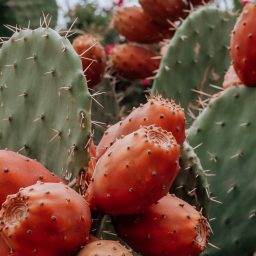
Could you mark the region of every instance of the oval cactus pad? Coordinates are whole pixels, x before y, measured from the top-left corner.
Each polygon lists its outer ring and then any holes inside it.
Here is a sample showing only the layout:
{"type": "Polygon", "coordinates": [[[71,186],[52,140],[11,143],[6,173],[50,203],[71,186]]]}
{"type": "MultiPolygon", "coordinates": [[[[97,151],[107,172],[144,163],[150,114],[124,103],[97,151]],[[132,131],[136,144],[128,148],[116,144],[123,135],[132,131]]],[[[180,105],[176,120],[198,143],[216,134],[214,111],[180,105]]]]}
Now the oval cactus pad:
{"type": "Polygon", "coordinates": [[[8,41],[4,43],[0,52],[0,148],[7,148],[38,160],[55,173],[69,181],[83,169],[87,162],[87,143],[89,138],[91,125],[90,116],[91,99],[87,87],[80,60],[67,39],[62,37],[52,29],[41,27],[35,30],[26,29],[15,33],[8,41]]]}

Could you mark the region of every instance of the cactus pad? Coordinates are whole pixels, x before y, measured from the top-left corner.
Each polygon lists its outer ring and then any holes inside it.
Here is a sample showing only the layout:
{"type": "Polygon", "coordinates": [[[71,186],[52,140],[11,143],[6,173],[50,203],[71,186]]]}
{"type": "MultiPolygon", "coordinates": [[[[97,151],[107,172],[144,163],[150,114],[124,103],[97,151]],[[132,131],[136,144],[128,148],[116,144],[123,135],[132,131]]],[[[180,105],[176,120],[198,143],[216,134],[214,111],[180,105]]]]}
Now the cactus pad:
{"type": "Polygon", "coordinates": [[[52,29],[41,27],[35,30],[23,30],[13,35],[8,41],[4,43],[0,51],[0,147],[19,152],[30,157],[35,158],[51,170],[70,181],[85,167],[88,159],[86,147],[90,133],[90,110],[91,100],[83,73],[80,59],[75,52],[67,39],[63,38],[52,29]]]}
{"type": "Polygon", "coordinates": [[[210,222],[214,233],[210,242],[221,249],[218,249],[209,247],[207,252],[203,255],[212,256],[230,256],[236,255],[243,256],[254,255],[256,248],[255,240],[256,234],[256,204],[255,200],[256,188],[256,180],[255,153],[254,149],[256,144],[255,129],[255,122],[256,92],[255,88],[248,88],[242,85],[237,87],[231,87],[224,91],[219,98],[213,99],[196,120],[188,132],[188,139],[193,146],[203,143],[196,151],[201,160],[203,166],[217,175],[209,179],[210,188],[212,193],[210,196],[223,203],[218,204],[214,203],[210,204],[209,211],[210,218],[216,218],[210,222]]]}
{"type": "Polygon", "coordinates": [[[191,107],[193,109],[191,105],[197,105],[196,100],[199,94],[191,90],[195,89],[209,93],[217,91],[208,85],[221,85],[226,70],[230,63],[229,53],[227,47],[229,43],[229,35],[235,23],[235,16],[228,12],[220,10],[216,8],[203,7],[191,13],[191,14],[178,29],[170,42],[168,51],[163,59],[158,73],[153,86],[153,94],[158,92],[166,98],[173,98],[185,108],[191,107]]]}
{"type": "Polygon", "coordinates": [[[181,153],[180,164],[181,168],[179,173],[175,180],[174,184],[173,184],[170,192],[192,205],[195,206],[198,211],[203,211],[204,215],[207,216],[208,206],[210,201],[209,196],[209,187],[207,179],[207,171],[203,170],[199,159],[195,153],[192,147],[186,142],[184,142],[181,153]]]}

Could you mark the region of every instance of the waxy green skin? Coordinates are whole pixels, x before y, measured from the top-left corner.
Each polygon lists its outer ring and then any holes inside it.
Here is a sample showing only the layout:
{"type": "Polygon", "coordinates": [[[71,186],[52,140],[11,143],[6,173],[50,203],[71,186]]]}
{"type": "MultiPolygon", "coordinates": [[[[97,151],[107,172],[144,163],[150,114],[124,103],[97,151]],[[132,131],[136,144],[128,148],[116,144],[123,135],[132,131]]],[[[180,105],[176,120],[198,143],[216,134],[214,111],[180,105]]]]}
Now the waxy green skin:
{"type": "MultiPolygon", "coordinates": [[[[198,96],[205,97],[191,90],[195,89],[200,90],[210,94],[217,91],[213,88],[209,84],[221,85],[226,71],[230,64],[230,59],[228,50],[229,40],[229,35],[234,25],[236,17],[230,13],[216,8],[206,7],[202,7],[190,14],[190,15],[177,30],[174,36],[170,42],[169,48],[161,63],[160,68],[153,85],[152,94],[160,93],[163,97],[173,99],[185,109],[189,108],[192,105],[199,105],[196,102],[198,96]]],[[[187,114],[187,123],[191,124],[191,118],[187,114]]]]}
{"type": "Polygon", "coordinates": [[[221,93],[219,97],[212,100],[195,121],[192,126],[188,131],[188,139],[191,145],[195,146],[201,143],[203,144],[195,150],[198,155],[204,168],[209,170],[216,175],[208,178],[211,191],[211,197],[223,203],[211,203],[209,209],[209,218],[216,218],[210,224],[214,232],[210,240],[211,243],[220,248],[219,250],[209,246],[204,256],[232,256],[236,255],[243,256],[253,255],[256,250],[255,238],[256,236],[256,204],[255,199],[256,189],[255,144],[256,146],[255,125],[256,92],[255,88],[249,88],[242,85],[235,87],[231,87],[221,93]]]}
{"type": "Polygon", "coordinates": [[[209,186],[207,176],[207,171],[204,170],[199,159],[194,150],[188,143],[189,142],[185,141],[181,148],[180,167],[181,167],[179,173],[174,182],[171,188],[170,193],[174,194],[196,208],[197,210],[202,212],[206,218],[208,215],[208,210],[210,201],[209,194],[209,186]]]}
{"type": "Polygon", "coordinates": [[[57,4],[55,0],[2,0],[0,3],[0,36],[11,36],[13,32],[4,27],[5,24],[14,26],[18,25],[18,27],[25,27],[36,28],[39,26],[40,18],[43,20],[42,14],[48,15],[48,18],[51,17],[51,27],[55,27],[57,23],[58,13],[58,8],[57,4]]]}
{"type": "Polygon", "coordinates": [[[91,123],[91,98],[88,91],[80,60],[69,41],[50,28],[40,28],[33,30],[24,30],[13,35],[8,41],[4,43],[0,51],[0,100],[1,104],[0,111],[0,147],[9,149],[27,156],[36,159],[49,169],[69,182],[76,178],[79,173],[86,165],[88,160],[87,143],[90,135],[91,123]]]}

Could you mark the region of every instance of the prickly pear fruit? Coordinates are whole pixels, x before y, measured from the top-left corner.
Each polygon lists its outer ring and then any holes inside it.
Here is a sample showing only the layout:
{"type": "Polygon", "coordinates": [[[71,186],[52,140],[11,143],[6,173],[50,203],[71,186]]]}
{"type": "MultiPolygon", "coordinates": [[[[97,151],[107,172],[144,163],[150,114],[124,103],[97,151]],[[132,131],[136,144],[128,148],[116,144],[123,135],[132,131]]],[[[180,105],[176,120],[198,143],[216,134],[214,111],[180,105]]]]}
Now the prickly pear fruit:
{"type": "Polygon", "coordinates": [[[113,23],[118,32],[122,35],[129,41],[148,44],[160,42],[162,40],[166,38],[168,39],[172,37],[174,31],[170,29],[170,24],[160,24],[154,21],[149,15],[145,13],[141,7],[129,7],[119,8],[114,15],[113,19],[113,23]]]}
{"type": "Polygon", "coordinates": [[[116,141],[104,154],[97,162],[91,182],[87,191],[87,198],[90,204],[93,209],[99,210],[111,215],[126,214],[134,214],[142,211],[168,193],[171,185],[178,173],[179,169],[179,162],[180,148],[172,134],[158,127],[150,126],[146,126],[116,141]]]}
{"type": "Polygon", "coordinates": [[[79,252],[78,256],[124,256],[132,256],[128,249],[127,249],[118,242],[117,241],[105,240],[99,240],[88,244],[79,252]]]}
{"type": "Polygon", "coordinates": [[[172,133],[178,143],[181,144],[185,141],[185,116],[184,111],[181,107],[170,100],[162,98],[161,96],[156,96],[149,99],[147,103],[135,109],[123,120],[107,129],[97,147],[96,154],[97,160],[115,140],[123,135],[126,135],[139,129],[141,125],[154,125],[160,127],[165,130],[172,133]]]}
{"type": "Polygon", "coordinates": [[[90,34],[85,34],[87,35],[81,35],[75,38],[72,44],[75,50],[80,56],[82,63],[83,68],[87,81],[87,85],[91,88],[98,84],[103,78],[106,66],[106,56],[105,51],[103,47],[100,43],[94,36],[90,34]]]}
{"type": "Polygon", "coordinates": [[[235,71],[233,65],[231,65],[226,73],[224,77],[223,86],[224,89],[226,89],[230,87],[231,86],[237,86],[242,84],[241,80],[240,80],[235,71]]]}
{"type": "Polygon", "coordinates": [[[10,249],[1,237],[0,235],[0,255],[3,256],[8,256],[10,253],[10,249]]]}
{"type": "Polygon", "coordinates": [[[0,228],[2,237],[10,248],[18,253],[21,252],[27,256],[33,255],[44,256],[57,256],[68,255],[78,249],[88,241],[89,233],[91,222],[90,210],[87,203],[82,196],[67,186],[61,183],[46,183],[38,182],[38,183],[20,190],[18,193],[8,196],[0,212],[0,228]]]}
{"type": "Polygon", "coordinates": [[[247,86],[256,86],[256,35],[255,17],[256,17],[256,3],[249,3],[245,5],[245,6],[239,18],[238,19],[231,36],[231,40],[230,44],[231,50],[231,56],[233,63],[234,68],[236,72],[242,83],[243,83],[247,86]]]}
{"type": "Polygon", "coordinates": [[[157,54],[152,51],[145,48],[141,46],[128,44],[122,44],[114,47],[110,55],[109,60],[110,64],[115,71],[121,76],[127,79],[134,80],[138,79],[142,79],[154,76],[154,72],[159,68],[160,62],[159,58],[157,58],[157,54]]]}
{"type": "Polygon", "coordinates": [[[188,15],[188,11],[185,10],[188,9],[188,5],[185,1],[175,0],[164,0],[166,1],[158,0],[141,0],[139,1],[143,9],[153,20],[162,21],[168,21],[166,20],[172,21],[176,21],[180,18],[184,18],[188,15]]]}
{"type": "Polygon", "coordinates": [[[168,194],[168,195],[162,198],[142,213],[137,215],[123,216],[118,216],[113,218],[115,228],[119,236],[133,249],[145,256],[161,256],[165,255],[178,256],[198,256],[206,247],[209,234],[209,230],[207,220],[189,204],[173,195],[168,194]]]}
{"type": "Polygon", "coordinates": [[[42,165],[38,162],[22,155],[8,150],[0,150],[0,209],[2,204],[6,199],[7,195],[16,193],[22,187],[26,187],[34,184],[38,181],[47,182],[54,182],[56,183],[61,182],[61,179],[49,171],[42,165]]]}
{"type": "Polygon", "coordinates": [[[0,236],[0,256],[24,256],[23,254],[14,252],[11,252],[11,250],[0,236]]]}

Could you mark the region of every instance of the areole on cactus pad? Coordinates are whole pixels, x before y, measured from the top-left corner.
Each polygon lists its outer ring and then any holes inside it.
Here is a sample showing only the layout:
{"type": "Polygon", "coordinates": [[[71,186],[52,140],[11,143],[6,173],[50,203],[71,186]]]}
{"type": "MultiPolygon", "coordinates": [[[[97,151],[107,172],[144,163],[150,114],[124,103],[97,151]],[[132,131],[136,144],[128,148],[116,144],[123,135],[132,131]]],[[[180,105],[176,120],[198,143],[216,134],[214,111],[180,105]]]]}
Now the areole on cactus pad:
{"type": "Polygon", "coordinates": [[[91,99],[86,84],[80,59],[67,38],[63,38],[46,24],[45,28],[19,30],[8,41],[4,42],[0,51],[0,99],[1,103],[0,112],[1,125],[0,130],[0,147],[12,150],[38,160],[50,170],[54,172],[69,182],[76,178],[80,171],[84,168],[88,161],[87,144],[90,134],[91,123],[90,111],[91,99]]]}

